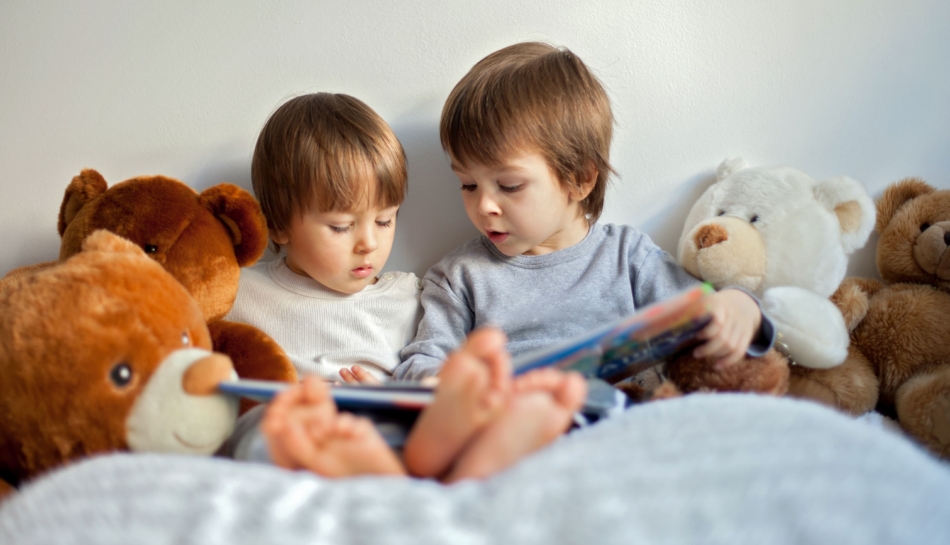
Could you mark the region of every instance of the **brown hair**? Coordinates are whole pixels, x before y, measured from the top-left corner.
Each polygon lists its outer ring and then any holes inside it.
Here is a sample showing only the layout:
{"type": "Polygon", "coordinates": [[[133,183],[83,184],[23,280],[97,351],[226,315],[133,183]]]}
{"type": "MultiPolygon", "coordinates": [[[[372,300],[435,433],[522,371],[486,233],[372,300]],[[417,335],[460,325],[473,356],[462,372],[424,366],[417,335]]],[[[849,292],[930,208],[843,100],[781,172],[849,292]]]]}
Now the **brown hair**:
{"type": "Polygon", "coordinates": [[[507,158],[519,152],[536,151],[542,154],[561,182],[573,189],[581,189],[596,168],[596,182],[581,206],[590,222],[596,221],[602,212],[607,181],[613,170],[608,161],[613,122],[609,98],[600,82],[582,61],[568,49],[535,42],[527,42],[513,45],[492,53],[477,63],[454,87],[443,108],[440,124],[441,145],[452,159],[462,165],[470,161],[497,167],[507,158]]]}
{"type": "MultiPolygon", "coordinates": [[[[254,192],[261,205],[271,232],[286,232],[294,214],[302,214],[314,208],[320,211],[352,210],[366,203],[374,203],[383,207],[397,206],[402,203],[407,192],[407,173],[405,153],[398,139],[384,120],[362,101],[345,94],[317,93],[296,97],[281,105],[266,122],[258,138],[253,155],[251,171],[254,192]]],[[[280,246],[273,242],[276,251],[280,246]]]]}

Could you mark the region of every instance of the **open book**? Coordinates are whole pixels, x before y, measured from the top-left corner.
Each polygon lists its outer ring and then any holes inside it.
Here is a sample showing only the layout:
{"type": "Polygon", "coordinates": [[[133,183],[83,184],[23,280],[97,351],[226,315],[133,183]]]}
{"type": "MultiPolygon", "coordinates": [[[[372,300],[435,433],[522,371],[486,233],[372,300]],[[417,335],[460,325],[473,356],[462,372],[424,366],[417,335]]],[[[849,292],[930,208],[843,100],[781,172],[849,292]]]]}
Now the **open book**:
{"type": "MultiPolygon", "coordinates": [[[[514,374],[520,374],[532,369],[547,366],[579,372],[589,379],[600,379],[609,383],[614,383],[658,364],[682,350],[695,344],[695,335],[711,320],[707,308],[706,295],[714,291],[710,284],[702,284],[678,294],[670,299],[652,304],[627,317],[606,325],[599,329],[544,349],[522,355],[513,361],[514,374]]],[[[335,386],[331,390],[335,401],[341,409],[374,409],[419,410],[429,404],[433,397],[433,388],[416,382],[401,382],[395,381],[378,386],[348,385],[335,386]]],[[[223,392],[265,401],[287,387],[287,383],[255,380],[222,381],[218,389],[223,392]]]]}

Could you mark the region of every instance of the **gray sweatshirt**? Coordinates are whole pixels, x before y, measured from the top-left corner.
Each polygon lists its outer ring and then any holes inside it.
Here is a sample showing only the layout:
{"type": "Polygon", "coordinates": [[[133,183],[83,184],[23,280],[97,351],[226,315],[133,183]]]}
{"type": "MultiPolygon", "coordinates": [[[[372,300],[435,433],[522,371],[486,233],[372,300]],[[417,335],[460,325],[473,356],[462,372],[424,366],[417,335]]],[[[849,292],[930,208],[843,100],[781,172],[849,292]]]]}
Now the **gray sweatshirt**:
{"type": "MultiPolygon", "coordinates": [[[[584,239],[576,245],[549,254],[505,256],[485,236],[473,239],[445,256],[424,277],[422,300],[424,314],[415,338],[401,353],[402,362],[394,371],[393,379],[412,380],[436,374],[448,354],[460,346],[466,335],[474,329],[489,324],[502,328],[509,337],[509,350],[514,357],[585,333],[628,315],[642,307],[667,298],[700,282],[685,271],[671,256],[653,243],[648,236],[633,227],[609,224],[594,224],[584,239]]],[[[772,345],[768,337],[762,344],[772,345]]]]}

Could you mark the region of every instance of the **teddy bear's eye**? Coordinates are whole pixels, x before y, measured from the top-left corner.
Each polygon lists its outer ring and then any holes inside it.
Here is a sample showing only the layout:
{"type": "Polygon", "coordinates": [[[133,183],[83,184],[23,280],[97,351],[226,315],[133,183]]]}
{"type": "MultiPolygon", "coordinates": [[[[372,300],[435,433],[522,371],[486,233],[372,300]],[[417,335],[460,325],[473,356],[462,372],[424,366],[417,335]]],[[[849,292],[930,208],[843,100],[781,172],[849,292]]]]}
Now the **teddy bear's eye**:
{"type": "Polygon", "coordinates": [[[190,343],[190,339],[187,331],[182,333],[181,339],[182,343],[184,346],[188,346],[190,343]]]}
{"type": "Polygon", "coordinates": [[[924,223],[920,226],[920,230],[922,233],[929,229],[932,226],[928,223],[924,223]]]}
{"type": "Polygon", "coordinates": [[[144,247],[144,251],[148,254],[152,254],[157,252],[158,251],[158,247],[154,245],[148,244],[147,243],[144,247]]]}
{"type": "Polygon", "coordinates": [[[749,219],[750,223],[755,223],[758,221],[759,217],[758,215],[754,215],[749,219]]]}
{"type": "Polygon", "coordinates": [[[717,214],[717,216],[723,216],[725,213],[725,211],[723,210],[719,210],[717,214]]]}
{"type": "Polygon", "coordinates": [[[133,375],[131,367],[126,363],[123,362],[116,365],[110,370],[109,375],[110,380],[117,386],[121,388],[126,386],[131,382],[133,375]]]}

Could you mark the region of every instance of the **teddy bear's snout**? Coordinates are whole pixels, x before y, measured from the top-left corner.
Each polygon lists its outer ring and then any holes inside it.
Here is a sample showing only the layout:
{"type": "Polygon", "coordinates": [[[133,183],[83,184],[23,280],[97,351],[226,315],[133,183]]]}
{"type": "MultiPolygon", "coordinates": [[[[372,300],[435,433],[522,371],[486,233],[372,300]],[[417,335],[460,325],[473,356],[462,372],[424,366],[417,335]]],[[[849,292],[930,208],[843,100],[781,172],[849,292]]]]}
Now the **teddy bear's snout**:
{"type": "Polygon", "coordinates": [[[942,280],[950,280],[950,220],[933,224],[923,231],[917,239],[913,248],[914,259],[921,268],[927,273],[933,275],[942,280]]]}
{"type": "Polygon", "coordinates": [[[186,393],[199,396],[210,395],[216,393],[218,384],[224,380],[231,378],[233,371],[233,366],[229,357],[218,353],[213,353],[192,363],[182,376],[182,387],[186,393]]]}
{"type": "Polygon", "coordinates": [[[704,249],[728,240],[728,233],[722,225],[714,224],[708,224],[702,227],[696,232],[694,240],[698,249],[704,249]]]}

